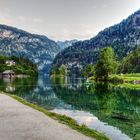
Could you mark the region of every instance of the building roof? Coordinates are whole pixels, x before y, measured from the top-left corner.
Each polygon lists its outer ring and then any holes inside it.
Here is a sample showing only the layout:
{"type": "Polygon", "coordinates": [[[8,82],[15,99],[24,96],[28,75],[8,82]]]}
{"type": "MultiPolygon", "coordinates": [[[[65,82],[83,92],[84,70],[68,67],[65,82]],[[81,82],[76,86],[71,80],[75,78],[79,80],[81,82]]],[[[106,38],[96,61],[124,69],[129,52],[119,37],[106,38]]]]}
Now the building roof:
{"type": "Polygon", "coordinates": [[[3,74],[14,73],[14,71],[12,70],[7,70],[3,72],[3,74]]]}

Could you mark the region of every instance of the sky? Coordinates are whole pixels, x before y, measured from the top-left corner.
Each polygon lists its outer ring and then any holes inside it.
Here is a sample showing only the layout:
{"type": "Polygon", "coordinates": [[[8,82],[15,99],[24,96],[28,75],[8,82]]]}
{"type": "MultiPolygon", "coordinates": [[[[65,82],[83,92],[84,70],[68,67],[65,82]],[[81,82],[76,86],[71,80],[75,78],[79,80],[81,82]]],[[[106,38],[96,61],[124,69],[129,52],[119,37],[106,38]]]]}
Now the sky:
{"type": "Polygon", "coordinates": [[[25,30],[29,32],[38,34],[45,35],[50,38],[56,40],[69,40],[74,39],[83,40],[88,39],[96,35],[97,33],[105,28],[120,22],[136,11],[140,9],[140,0],[0,0],[0,24],[4,24],[16,27],[25,30]]]}

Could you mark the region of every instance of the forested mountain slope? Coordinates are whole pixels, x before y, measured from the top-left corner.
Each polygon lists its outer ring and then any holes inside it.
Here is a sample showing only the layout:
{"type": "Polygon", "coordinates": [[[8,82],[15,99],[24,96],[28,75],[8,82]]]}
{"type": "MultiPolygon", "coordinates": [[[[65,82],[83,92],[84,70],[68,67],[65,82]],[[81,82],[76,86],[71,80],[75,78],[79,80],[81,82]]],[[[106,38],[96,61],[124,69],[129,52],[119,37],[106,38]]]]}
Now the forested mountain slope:
{"type": "Polygon", "coordinates": [[[140,48],[137,49],[132,52],[126,57],[122,60],[124,61],[121,61],[120,65],[119,72],[124,73],[140,73],[140,48]]]}
{"type": "Polygon", "coordinates": [[[9,56],[17,56],[24,57],[29,59],[38,65],[38,69],[41,71],[46,72],[48,72],[50,68],[50,66],[56,54],[60,51],[60,47],[57,44],[57,43],[49,39],[45,36],[33,34],[20,30],[16,28],[4,25],[0,25],[0,55],[9,56]]]}
{"type": "Polygon", "coordinates": [[[105,29],[106,30],[100,31],[98,35],[90,39],[91,40],[80,41],[69,47],[64,50],[57,55],[53,63],[53,67],[58,67],[63,64],[64,64],[68,67],[71,72],[78,71],[84,67],[88,64],[93,63],[95,63],[98,57],[99,52],[101,48],[108,46],[110,46],[114,48],[115,53],[116,53],[118,58],[121,59],[124,57],[140,45],[140,10],[139,10],[133,14],[126,19],[124,20],[120,23],[105,29]]]}

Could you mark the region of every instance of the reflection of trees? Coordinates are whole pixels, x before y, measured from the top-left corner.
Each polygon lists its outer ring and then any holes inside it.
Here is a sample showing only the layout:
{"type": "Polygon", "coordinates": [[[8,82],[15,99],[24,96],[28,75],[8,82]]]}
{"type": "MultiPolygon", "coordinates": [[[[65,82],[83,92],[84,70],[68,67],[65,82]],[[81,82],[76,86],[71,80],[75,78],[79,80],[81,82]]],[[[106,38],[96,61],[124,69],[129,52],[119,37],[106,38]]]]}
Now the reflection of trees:
{"type": "Polygon", "coordinates": [[[82,85],[82,79],[81,78],[77,78],[63,77],[53,77],[51,78],[51,82],[53,85],[57,85],[57,84],[62,86],[60,87],[67,87],[69,89],[77,90],[78,87],[79,89],[82,85]]]}
{"type": "Polygon", "coordinates": [[[9,91],[7,92],[18,96],[32,103],[38,104],[38,105],[48,109],[52,109],[56,106],[62,102],[57,98],[56,97],[52,89],[49,84],[51,84],[48,82],[50,82],[48,78],[39,77],[37,80],[37,78],[33,78],[29,77],[30,78],[16,79],[12,81],[6,82],[5,82],[2,80],[0,80],[0,90],[6,92],[7,88],[9,91]],[[14,91],[10,91],[8,87],[13,87],[14,89],[14,91]]]}
{"type": "Polygon", "coordinates": [[[34,88],[35,85],[36,87],[37,79],[35,78],[27,77],[29,78],[18,79],[18,78],[14,80],[11,80],[7,82],[3,81],[5,80],[0,80],[1,89],[0,90],[6,92],[7,92],[7,89],[10,87],[14,89],[14,90],[9,91],[11,90],[8,91],[8,92],[12,94],[13,93],[19,96],[23,96],[28,93],[28,92],[33,90],[34,88]]]}
{"type": "Polygon", "coordinates": [[[53,89],[55,92],[58,98],[69,104],[70,104],[79,110],[83,110],[88,111],[92,113],[98,117],[101,120],[108,123],[113,126],[117,127],[127,134],[132,137],[136,134],[139,134],[140,130],[140,95],[138,90],[132,90],[123,88],[119,88],[112,86],[108,84],[95,84],[94,86],[90,86],[88,90],[83,85],[82,87],[77,89],[78,90],[69,89],[65,84],[65,87],[60,85],[53,85],[53,89]],[[121,115],[125,116],[130,119],[126,121],[113,118],[112,117],[113,114],[117,115],[121,114],[121,115]]]}

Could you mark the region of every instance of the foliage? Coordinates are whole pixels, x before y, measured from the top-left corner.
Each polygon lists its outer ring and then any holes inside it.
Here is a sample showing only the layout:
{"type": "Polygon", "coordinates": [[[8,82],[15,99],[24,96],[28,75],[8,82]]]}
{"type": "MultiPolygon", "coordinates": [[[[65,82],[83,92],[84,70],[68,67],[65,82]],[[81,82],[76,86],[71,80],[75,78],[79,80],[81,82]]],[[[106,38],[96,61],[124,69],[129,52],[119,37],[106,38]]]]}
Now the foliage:
{"type": "Polygon", "coordinates": [[[105,48],[101,50],[99,60],[98,60],[96,65],[95,68],[95,76],[96,80],[107,80],[109,79],[109,75],[116,72],[117,68],[117,63],[116,61],[114,52],[112,48],[110,47],[106,47],[108,48],[105,48]]]}
{"type": "Polygon", "coordinates": [[[140,74],[139,73],[133,74],[135,73],[131,74],[116,74],[118,75],[114,74],[109,76],[109,80],[112,81],[114,80],[112,79],[116,79],[116,83],[118,81],[119,82],[120,80],[121,84],[123,82],[130,83],[134,83],[136,81],[140,81],[140,74]]]}
{"type": "Polygon", "coordinates": [[[0,72],[2,72],[6,70],[12,70],[17,74],[23,74],[36,76],[38,73],[37,67],[36,64],[35,64],[29,60],[24,58],[12,56],[11,57],[1,56],[0,57],[0,72]],[[15,62],[15,65],[10,66],[6,65],[6,61],[9,60],[7,61],[11,60],[15,62]]]}
{"type": "Polygon", "coordinates": [[[76,90],[72,83],[72,81],[68,83],[66,87],[64,87],[58,84],[53,84],[53,90],[56,94],[58,98],[62,100],[64,102],[69,104],[77,110],[81,110],[83,111],[92,113],[94,116],[98,117],[98,119],[107,124],[119,129],[119,130],[132,138],[132,139],[139,140],[134,138],[140,131],[140,116],[139,118],[140,112],[139,110],[140,106],[140,89],[136,88],[129,88],[122,84],[118,86],[107,83],[108,82],[102,83],[95,83],[92,85],[87,89],[85,85],[81,87],[77,86],[76,90]],[[115,114],[120,114],[125,117],[129,119],[125,121],[121,119],[116,119],[111,117],[115,114]],[[74,87],[73,89],[72,86],[74,87]]]}
{"type": "Polygon", "coordinates": [[[119,73],[140,73],[140,48],[138,48],[132,52],[125,57],[121,63],[119,69],[119,73]]]}
{"type": "Polygon", "coordinates": [[[109,75],[109,80],[108,81],[115,84],[122,83],[124,83],[124,79],[121,77],[117,75],[109,75]]]}
{"type": "Polygon", "coordinates": [[[83,72],[83,76],[87,78],[93,76],[95,71],[94,68],[95,67],[91,64],[87,65],[87,67],[83,70],[82,74],[83,72]]]}
{"type": "Polygon", "coordinates": [[[67,75],[67,67],[65,65],[61,65],[61,68],[60,66],[59,71],[61,75],[67,75]]]}
{"type": "MultiPolygon", "coordinates": [[[[91,64],[91,63],[95,64],[97,60],[101,49],[107,46],[112,46],[119,60],[120,60],[124,57],[129,53],[135,49],[140,40],[139,36],[140,32],[139,27],[139,22],[134,22],[137,21],[137,17],[139,20],[139,16],[136,15],[140,15],[140,10],[138,11],[130,16],[125,20],[124,20],[120,23],[105,29],[106,30],[100,31],[98,35],[94,37],[89,40],[81,41],[77,42],[71,46],[65,49],[57,55],[54,61],[53,62],[53,66],[58,67],[63,64],[68,64],[74,62],[80,63],[84,68],[87,64],[91,64]]],[[[72,66],[69,68],[71,73],[72,71],[73,73],[73,68],[72,66]]]]}
{"type": "Polygon", "coordinates": [[[58,68],[56,68],[52,67],[51,70],[51,75],[55,75],[53,76],[59,75],[63,76],[67,75],[67,68],[64,64],[62,65],[58,68]]]}
{"type": "Polygon", "coordinates": [[[54,54],[56,54],[61,51],[61,49],[59,45],[54,41],[45,36],[41,35],[33,34],[27,32],[10,26],[2,25],[0,23],[0,34],[1,32],[0,39],[0,54],[6,56],[12,56],[23,57],[28,59],[32,61],[38,65],[39,69],[39,71],[45,73],[43,72],[49,73],[50,71],[50,62],[51,64],[55,56],[54,54]],[[5,33],[6,35],[8,31],[9,34],[6,36],[5,37],[5,33]]]}
{"type": "Polygon", "coordinates": [[[116,86],[123,88],[121,87],[129,89],[140,90],[140,84],[136,84],[126,83],[122,83],[124,84],[120,84],[116,86]]]}

